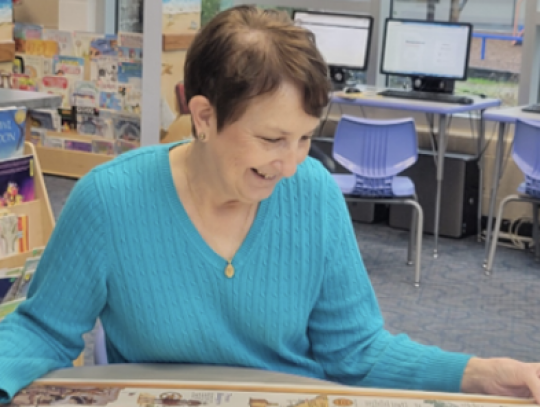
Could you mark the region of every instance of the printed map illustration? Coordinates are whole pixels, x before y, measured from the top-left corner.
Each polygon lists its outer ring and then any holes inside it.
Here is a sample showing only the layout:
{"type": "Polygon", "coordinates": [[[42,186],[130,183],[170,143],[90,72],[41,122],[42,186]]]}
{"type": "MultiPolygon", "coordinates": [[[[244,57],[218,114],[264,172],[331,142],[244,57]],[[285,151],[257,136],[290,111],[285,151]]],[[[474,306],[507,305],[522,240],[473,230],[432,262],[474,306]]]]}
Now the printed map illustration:
{"type": "Polygon", "coordinates": [[[436,400],[411,399],[352,396],[345,396],[287,393],[227,392],[198,390],[133,388],[78,386],[54,386],[32,385],[15,396],[12,403],[7,407],[33,407],[63,405],[99,406],[116,407],[151,407],[174,406],[237,407],[511,407],[516,405],[495,403],[476,403],[456,401],[451,402],[436,400]]]}

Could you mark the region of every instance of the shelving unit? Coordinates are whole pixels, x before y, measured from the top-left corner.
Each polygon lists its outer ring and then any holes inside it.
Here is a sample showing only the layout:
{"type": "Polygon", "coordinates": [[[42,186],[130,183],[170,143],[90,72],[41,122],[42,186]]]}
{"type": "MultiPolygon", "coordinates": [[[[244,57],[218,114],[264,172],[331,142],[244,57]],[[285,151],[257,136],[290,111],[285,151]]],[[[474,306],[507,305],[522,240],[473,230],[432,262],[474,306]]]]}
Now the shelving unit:
{"type": "MultiPolygon", "coordinates": [[[[45,246],[49,239],[55,226],[55,222],[44,180],[39,158],[33,145],[29,142],[25,142],[25,154],[34,156],[34,176],[35,200],[16,205],[8,208],[9,212],[28,215],[29,219],[29,246],[31,250],[36,247],[45,246]]],[[[14,255],[0,259],[0,268],[11,268],[23,266],[27,258],[33,254],[29,252],[14,255]]]]}

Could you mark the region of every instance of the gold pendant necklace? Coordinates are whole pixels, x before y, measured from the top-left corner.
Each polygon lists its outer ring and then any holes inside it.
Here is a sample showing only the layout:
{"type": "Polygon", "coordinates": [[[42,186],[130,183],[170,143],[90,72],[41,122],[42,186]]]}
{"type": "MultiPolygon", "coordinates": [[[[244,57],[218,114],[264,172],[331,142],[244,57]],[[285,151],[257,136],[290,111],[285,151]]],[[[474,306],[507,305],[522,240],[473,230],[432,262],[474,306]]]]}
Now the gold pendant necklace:
{"type": "Polygon", "coordinates": [[[232,260],[230,260],[229,259],[228,264],[225,269],[225,273],[226,277],[230,279],[234,277],[235,273],[235,270],[233,265],[232,264],[232,260]]]}

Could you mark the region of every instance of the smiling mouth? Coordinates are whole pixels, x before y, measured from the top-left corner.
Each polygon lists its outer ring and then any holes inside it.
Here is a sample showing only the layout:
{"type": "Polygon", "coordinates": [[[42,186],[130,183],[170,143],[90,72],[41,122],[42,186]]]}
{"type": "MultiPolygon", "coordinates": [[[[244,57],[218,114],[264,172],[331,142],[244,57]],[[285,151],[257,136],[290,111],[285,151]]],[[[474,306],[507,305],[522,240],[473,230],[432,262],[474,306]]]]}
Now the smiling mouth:
{"type": "Polygon", "coordinates": [[[265,180],[273,180],[278,177],[275,175],[269,175],[261,172],[254,168],[252,168],[252,171],[259,177],[265,180]]]}

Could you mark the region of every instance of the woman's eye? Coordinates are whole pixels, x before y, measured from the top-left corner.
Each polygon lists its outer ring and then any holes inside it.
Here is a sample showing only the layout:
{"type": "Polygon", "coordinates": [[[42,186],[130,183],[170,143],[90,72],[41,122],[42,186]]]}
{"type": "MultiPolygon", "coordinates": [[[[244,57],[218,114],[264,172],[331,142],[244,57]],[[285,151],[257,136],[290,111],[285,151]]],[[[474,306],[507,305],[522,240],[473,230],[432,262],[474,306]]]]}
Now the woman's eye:
{"type": "Polygon", "coordinates": [[[265,141],[269,143],[276,143],[280,141],[282,139],[277,138],[279,139],[265,138],[261,138],[265,141]]]}

